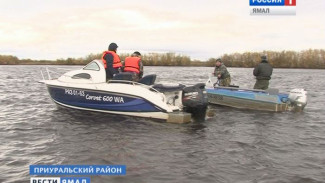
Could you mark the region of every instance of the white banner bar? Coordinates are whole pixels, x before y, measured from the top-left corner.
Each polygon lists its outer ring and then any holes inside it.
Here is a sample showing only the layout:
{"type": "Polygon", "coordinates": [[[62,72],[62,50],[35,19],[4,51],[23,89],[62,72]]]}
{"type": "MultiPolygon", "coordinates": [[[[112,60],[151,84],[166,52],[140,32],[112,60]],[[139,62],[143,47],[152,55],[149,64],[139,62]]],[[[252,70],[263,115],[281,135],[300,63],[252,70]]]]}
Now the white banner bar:
{"type": "Polygon", "coordinates": [[[250,15],[260,15],[264,16],[273,15],[296,15],[296,6],[250,6],[250,15]]]}

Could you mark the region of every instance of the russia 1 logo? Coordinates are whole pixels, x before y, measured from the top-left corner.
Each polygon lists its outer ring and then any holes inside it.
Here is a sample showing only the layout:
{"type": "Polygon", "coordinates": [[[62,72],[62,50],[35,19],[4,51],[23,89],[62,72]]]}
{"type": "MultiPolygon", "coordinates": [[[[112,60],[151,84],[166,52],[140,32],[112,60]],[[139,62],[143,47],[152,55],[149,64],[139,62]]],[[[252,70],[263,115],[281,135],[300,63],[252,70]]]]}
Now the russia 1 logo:
{"type": "Polygon", "coordinates": [[[285,0],[285,6],[296,6],[296,0],[285,0]]]}
{"type": "Polygon", "coordinates": [[[296,0],[250,0],[250,15],[255,15],[253,16],[260,15],[268,16],[271,15],[296,15],[296,0]]]}

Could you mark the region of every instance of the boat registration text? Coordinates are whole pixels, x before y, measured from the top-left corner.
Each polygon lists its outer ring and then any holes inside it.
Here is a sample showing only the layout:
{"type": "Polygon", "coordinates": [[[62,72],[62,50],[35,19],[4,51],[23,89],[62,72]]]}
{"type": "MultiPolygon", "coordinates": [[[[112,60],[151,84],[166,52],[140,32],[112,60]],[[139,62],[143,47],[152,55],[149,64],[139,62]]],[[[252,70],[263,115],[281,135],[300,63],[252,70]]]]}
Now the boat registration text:
{"type": "Polygon", "coordinates": [[[120,103],[124,103],[124,98],[120,96],[101,95],[96,95],[86,94],[88,93],[82,90],[66,89],[65,90],[65,95],[77,96],[85,98],[87,100],[99,101],[110,102],[120,103]]]}

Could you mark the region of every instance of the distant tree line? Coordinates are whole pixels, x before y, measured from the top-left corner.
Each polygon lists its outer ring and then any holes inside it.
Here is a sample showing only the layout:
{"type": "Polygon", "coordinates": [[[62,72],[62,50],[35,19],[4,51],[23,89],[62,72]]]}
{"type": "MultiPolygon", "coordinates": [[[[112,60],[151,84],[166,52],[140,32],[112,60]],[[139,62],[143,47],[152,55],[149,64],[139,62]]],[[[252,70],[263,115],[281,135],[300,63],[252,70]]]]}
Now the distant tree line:
{"type": "MultiPolygon", "coordinates": [[[[260,61],[260,57],[262,54],[266,54],[270,63],[276,68],[298,68],[321,69],[325,69],[325,50],[321,49],[311,49],[298,52],[292,51],[284,51],[278,52],[274,51],[252,52],[239,53],[225,54],[221,56],[222,60],[227,67],[253,67],[257,65],[260,61]]],[[[189,56],[172,53],[148,53],[142,55],[142,60],[145,66],[206,66],[211,67],[215,66],[215,62],[216,58],[211,58],[206,61],[196,60],[192,60],[189,56]]],[[[81,58],[72,58],[52,60],[39,60],[23,59],[19,59],[15,56],[7,55],[0,55],[0,65],[18,65],[16,64],[25,65],[33,65],[31,64],[40,65],[84,65],[95,59],[101,59],[102,54],[100,53],[98,54],[89,54],[88,56],[81,58]]],[[[125,60],[124,59],[131,54],[121,53],[120,56],[121,60],[125,60]]]]}
{"type": "MultiPolygon", "coordinates": [[[[231,67],[255,67],[257,63],[261,61],[260,57],[262,54],[266,54],[269,61],[272,66],[276,68],[297,68],[320,69],[325,69],[325,50],[321,49],[311,49],[305,50],[299,52],[291,51],[285,51],[277,52],[273,51],[255,52],[236,53],[230,54],[224,54],[221,58],[226,66],[231,67]]],[[[214,59],[210,59],[209,61],[211,65],[214,61],[214,59]]]]}

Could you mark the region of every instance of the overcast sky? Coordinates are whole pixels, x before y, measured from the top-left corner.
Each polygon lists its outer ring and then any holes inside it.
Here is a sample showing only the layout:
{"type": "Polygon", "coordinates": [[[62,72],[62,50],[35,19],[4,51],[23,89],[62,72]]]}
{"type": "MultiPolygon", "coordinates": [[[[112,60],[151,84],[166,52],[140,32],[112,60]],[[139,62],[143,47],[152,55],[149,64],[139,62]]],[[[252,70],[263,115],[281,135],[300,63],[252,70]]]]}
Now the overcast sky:
{"type": "Polygon", "coordinates": [[[143,53],[150,52],[174,52],[191,56],[191,58],[204,60],[213,57],[217,57],[227,53],[251,51],[274,50],[274,51],[291,50],[298,51],[311,48],[316,49],[325,49],[325,0],[297,0],[296,16],[249,16],[249,0],[168,0],[159,1],[151,0],[121,0],[117,1],[105,0],[54,0],[50,1],[42,0],[0,0],[0,55],[14,55],[20,58],[43,59],[54,59],[72,57],[83,57],[91,53],[100,53],[107,49],[109,43],[116,42],[119,46],[118,53],[125,52],[139,51],[143,53]]]}

